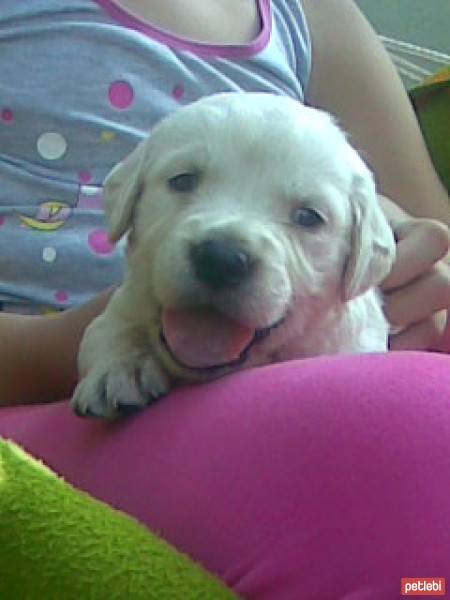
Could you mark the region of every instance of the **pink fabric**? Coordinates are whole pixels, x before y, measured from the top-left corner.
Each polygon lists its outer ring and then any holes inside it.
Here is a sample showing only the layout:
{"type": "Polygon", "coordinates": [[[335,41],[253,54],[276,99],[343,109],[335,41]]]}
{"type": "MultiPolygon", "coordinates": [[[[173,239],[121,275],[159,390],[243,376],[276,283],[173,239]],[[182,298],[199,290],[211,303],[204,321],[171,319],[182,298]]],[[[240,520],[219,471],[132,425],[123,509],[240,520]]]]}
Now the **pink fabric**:
{"type": "Polygon", "coordinates": [[[0,434],[13,438],[77,486],[131,514],[215,572],[244,597],[259,600],[397,600],[400,596],[400,577],[450,577],[450,356],[428,353],[391,353],[384,355],[326,357],[286,363],[240,373],[206,385],[179,389],[138,416],[115,424],[80,419],[72,415],[66,402],[51,405],[0,410],[0,434]]]}

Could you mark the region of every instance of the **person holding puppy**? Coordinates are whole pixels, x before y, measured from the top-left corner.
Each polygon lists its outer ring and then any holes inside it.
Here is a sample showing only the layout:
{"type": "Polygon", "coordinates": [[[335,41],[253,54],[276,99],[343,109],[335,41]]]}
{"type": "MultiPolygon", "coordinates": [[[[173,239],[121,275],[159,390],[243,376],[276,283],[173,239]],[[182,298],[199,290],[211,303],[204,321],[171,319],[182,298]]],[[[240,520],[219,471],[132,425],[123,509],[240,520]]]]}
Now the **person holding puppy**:
{"type": "Polygon", "coordinates": [[[120,253],[109,247],[96,193],[108,171],[128,154],[158,119],[185,103],[216,91],[264,91],[288,94],[334,114],[375,173],[382,205],[398,239],[396,265],[383,285],[388,319],[400,333],[391,337],[391,349],[427,349],[437,345],[445,327],[449,297],[448,227],[450,220],[448,197],[432,166],[406,95],[390,61],[370,27],[353,4],[328,1],[322,9],[314,2],[274,4],[271,15],[269,2],[239,1],[223,10],[219,2],[204,15],[202,4],[192,9],[191,19],[182,20],[178,4],[158,7],[137,2],[88,2],[79,9],[87,33],[65,32],[72,20],[57,25],[59,7],[37,8],[19,16],[19,27],[34,26],[24,38],[7,24],[17,15],[12,6],[4,9],[5,36],[2,71],[7,74],[2,103],[3,202],[3,253],[0,297],[5,313],[42,311],[42,306],[72,309],[51,319],[47,317],[25,318],[1,314],[2,337],[9,340],[1,389],[8,402],[48,400],[69,394],[76,379],[76,350],[84,328],[104,306],[109,294],[101,291],[119,281],[123,271],[120,253]],[[36,368],[22,363],[20,347],[24,334],[36,356],[36,368]],[[284,45],[292,41],[296,54],[276,54],[282,25],[289,30],[284,45]],[[100,30],[109,32],[101,59],[91,65],[90,58],[100,40],[100,30]],[[33,61],[23,58],[36,41],[34,56],[41,66],[33,71],[33,61]],[[27,85],[18,94],[19,79],[38,90],[31,103],[27,85]],[[335,16],[352,25],[350,36],[344,24],[335,30],[335,16]],[[71,80],[61,86],[69,62],[73,63],[71,80]],[[35,372],[26,382],[21,375],[24,368],[35,372]],[[133,64],[126,65],[127,48],[132,48],[133,64]],[[62,57],[53,50],[58,42],[65,48],[62,57]],[[56,349],[42,356],[41,344],[56,349]],[[46,18],[49,30],[35,21],[46,18]],[[114,66],[105,58],[115,53],[114,66]],[[85,152],[87,148],[95,150],[92,157],[85,152]],[[52,365],[53,378],[46,377],[52,365]]]}
{"type": "MultiPolygon", "coordinates": [[[[76,354],[84,329],[105,306],[123,271],[123,256],[108,243],[100,207],[101,183],[112,166],[124,159],[160,118],[203,96],[223,91],[259,91],[283,94],[333,113],[376,176],[381,203],[397,239],[397,259],[392,271],[383,284],[386,317],[400,332],[391,337],[391,350],[427,350],[438,346],[445,329],[450,299],[449,233],[450,215],[448,197],[433,168],[405,91],[375,34],[352,2],[276,0],[191,1],[188,8],[179,1],[146,3],[139,0],[58,0],[52,0],[21,6],[0,0],[0,15],[2,91],[0,98],[0,245],[0,300],[4,309],[0,314],[0,403],[6,405],[53,401],[69,396],[77,380],[76,354]],[[35,314],[57,309],[57,315],[35,314]]],[[[389,375],[383,370],[386,384],[399,381],[397,395],[406,392],[396,357],[389,355],[382,360],[393,365],[389,375]]],[[[448,382],[441,377],[441,397],[449,396],[448,382]]],[[[427,365],[434,360],[432,354],[423,359],[427,365]]],[[[369,372],[373,366],[370,361],[363,362],[369,372]]],[[[438,371],[443,357],[437,357],[438,371]]]]}

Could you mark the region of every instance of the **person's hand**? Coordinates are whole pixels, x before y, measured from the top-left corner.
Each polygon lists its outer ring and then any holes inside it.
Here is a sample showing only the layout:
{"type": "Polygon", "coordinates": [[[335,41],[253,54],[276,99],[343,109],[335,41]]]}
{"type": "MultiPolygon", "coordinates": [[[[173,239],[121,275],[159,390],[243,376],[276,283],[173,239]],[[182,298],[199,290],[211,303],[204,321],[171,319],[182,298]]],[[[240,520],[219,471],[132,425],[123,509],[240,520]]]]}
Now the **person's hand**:
{"type": "Polygon", "coordinates": [[[390,350],[425,350],[436,346],[446,327],[447,315],[450,308],[450,239],[448,226],[436,220],[412,217],[384,197],[380,197],[381,206],[392,227],[397,243],[397,256],[393,269],[381,286],[385,300],[384,311],[393,329],[389,344],[390,350]]]}

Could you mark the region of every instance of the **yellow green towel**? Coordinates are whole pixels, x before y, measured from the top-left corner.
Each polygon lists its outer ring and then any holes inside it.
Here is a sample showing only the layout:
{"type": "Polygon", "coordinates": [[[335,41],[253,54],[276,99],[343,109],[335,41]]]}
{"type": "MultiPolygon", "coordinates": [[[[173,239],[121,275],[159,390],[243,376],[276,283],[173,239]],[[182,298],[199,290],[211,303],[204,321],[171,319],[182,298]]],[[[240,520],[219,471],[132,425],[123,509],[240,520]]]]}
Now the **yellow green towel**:
{"type": "Polygon", "coordinates": [[[200,566],[159,538],[133,519],[84,493],[76,490],[12,442],[0,440],[0,600],[178,600],[230,600],[236,597],[232,592],[200,566]]]}

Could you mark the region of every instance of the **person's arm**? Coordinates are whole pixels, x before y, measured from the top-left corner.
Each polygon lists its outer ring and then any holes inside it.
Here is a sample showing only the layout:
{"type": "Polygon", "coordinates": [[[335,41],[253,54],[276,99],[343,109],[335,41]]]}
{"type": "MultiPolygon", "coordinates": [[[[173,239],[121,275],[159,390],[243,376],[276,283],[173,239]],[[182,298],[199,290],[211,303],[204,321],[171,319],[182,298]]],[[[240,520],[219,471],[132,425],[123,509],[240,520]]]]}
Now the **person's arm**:
{"type": "Polygon", "coordinates": [[[113,291],[107,290],[85,305],[52,316],[28,316],[0,313],[0,406],[46,402],[50,402],[67,397],[72,393],[77,381],[77,351],[85,328],[105,307],[113,291]]]}
{"type": "Polygon", "coordinates": [[[328,111],[337,117],[341,125],[350,135],[350,141],[360,152],[374,172],[380,193],[393,200],[412,216],[434,218],[450,226],[450,211],[449,198],[434,169],[405,89],[385,49],[370,25],[352,0],[302,0],[311,35],[313,56],[310,84],[307,93],[307,101],[312,105],[328,111]]]}

